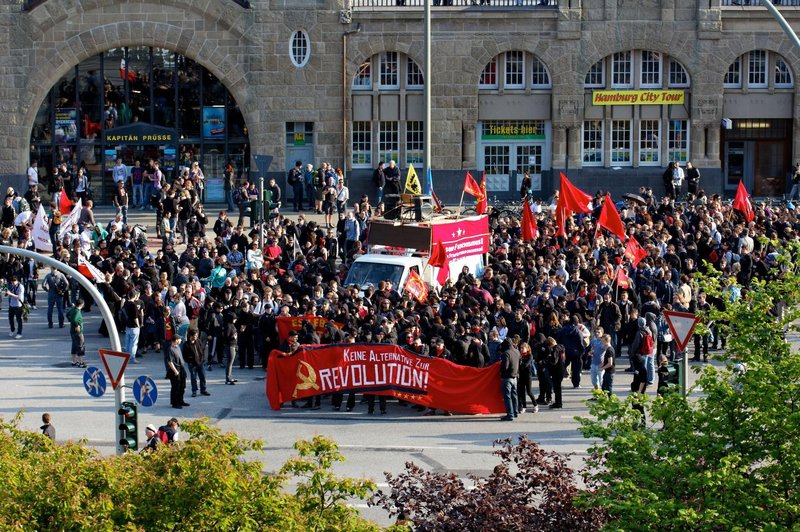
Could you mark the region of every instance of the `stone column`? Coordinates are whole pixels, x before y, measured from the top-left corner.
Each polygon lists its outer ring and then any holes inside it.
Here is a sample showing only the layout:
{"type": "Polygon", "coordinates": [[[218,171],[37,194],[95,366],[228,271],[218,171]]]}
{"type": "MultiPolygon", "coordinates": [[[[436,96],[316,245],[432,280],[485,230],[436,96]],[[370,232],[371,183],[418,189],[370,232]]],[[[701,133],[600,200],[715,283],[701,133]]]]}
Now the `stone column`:
{"type": "Polygon", "coordinates": [[[551,162],[553,168],[558,169],[564,168],[566,164],[566,147],[567,145],[566,124],[553,124],[552,130],[551,157],[552,161],[551,162]]]}
{"type": "Polygon", "coordinates": [[[462,169],[472,169],[476,168],[476,125],[474,122],[462,122],[462,169]]]}
{"type": "Polygon", "coordinates": [[[701,165],[705,166],[706,152],[707,149],[705,139],[705,127],[709,124],[702,122],[691,121],[690,132],[689,159],[697,166],[701,165]]]}

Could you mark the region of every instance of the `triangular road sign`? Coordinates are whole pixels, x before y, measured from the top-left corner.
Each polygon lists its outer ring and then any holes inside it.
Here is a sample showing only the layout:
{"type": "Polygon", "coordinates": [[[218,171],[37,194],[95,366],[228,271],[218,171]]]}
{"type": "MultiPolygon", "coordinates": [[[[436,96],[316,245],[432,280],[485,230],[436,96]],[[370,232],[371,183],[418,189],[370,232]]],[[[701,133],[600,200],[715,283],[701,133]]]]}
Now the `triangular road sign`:
{"type": "Polygon", "coordinates": [[[123,375],[128,362],[130,358],[130,354],[122,352],[117,352],[100,348],[100,356],[105,369],[114,390],[116,389],[123,375]]]}
{"type": "Polygon", "coordinates": [[[684,352],[689,340],[692,336],[694,329],[700,318],[694,314],[675,311],[670,311],[664,310],[663,313],[676,344],[678,352],[684,352]]]}

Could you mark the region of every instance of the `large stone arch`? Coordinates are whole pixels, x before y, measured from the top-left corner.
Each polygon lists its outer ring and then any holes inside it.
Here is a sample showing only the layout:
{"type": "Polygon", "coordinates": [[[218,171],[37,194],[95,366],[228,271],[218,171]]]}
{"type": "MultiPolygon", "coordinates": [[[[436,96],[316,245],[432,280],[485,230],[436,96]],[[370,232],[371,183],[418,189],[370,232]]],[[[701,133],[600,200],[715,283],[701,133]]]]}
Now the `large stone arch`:
{"type": "Polygon", "coordinates": [[[792,43],[786,38],[779,38],[772,34],[754,34],[750,38],[732,39],[726,47],[718,47],[718,53],[708,66],[714,82],[722,89],[724,78],[729,66],[739,57],[751,51],[764,50],[777,54],[783,58],[791,72],[796,92],[800,84],[797,77],[800,70],[800,55],[792,43]]]}
{"type": "MultiPolygon", "coordinates": [[[[149,21],[142,14],[124,17],[128,20],[84,27],[79,31],[71,31],[64,20],[39,35],[33,43],[32,61],[24,83],[29,90],[22,92],[19,101],[19,143],[14,172],[23,173],[27,164],[27,146],[36,113],[53,85],[78,63],[113,48],[127,46],[149,46],[166,49],[188,57],[204,67],[224,84],[241,110],[251,135],[251,143],[258,143],[264,135],[262,111],[255,95],[250,89],[248,75],[249,65],[245,64],[245,47],[258,45],[243,37],[239,30],[233,33],[218,26],[216,19],[207,19],[197,9],[180,14],[183,24],[149,21]],[[198,24],[205,27],[205,31],[197,31],[198,24]],[[62,41],[57,38],[62,35],[66,36],[62,41]]],[[[66,0],[52,0],[33,11],[49,6],[54,9],[58,5],[74,5],[66,0]]],[[[181,0],[164,0],[167,5],[182,5],[188,3],[181,0]]],[[[179,13],[168,12],[162,14],[163,19],[170,20],[179,13]]],[[[102,0],[89,0],[100,8],[109,2],[102,0]]]]}
{"type": "MultiPolygon", "coordinates": [[[[197,2],[190,0],[159,0],[158,5],[162,7],[174,7],[176,12],[196,14],[201,18],[215,23],[221,30],[230,32],[238,37],[243,37],[249,24],[244,23],[249,16],[248,12],[230,0],[216,0],[208,2],[197,2]]],[[[39,33],[43,33],[77,15],[110,8],[115,9],[121,9],[125,6],[118,0],[47,0],[30,11],[28,15],[39,33]]],[[[137,8],[139,13],[147,12],[146,7],[142,8],[140,4],[137,8]]]]}
{"type": "Polygon", "coordinates": [[[395,36],[387,36],[381,39],[371,37],[367,38],[352,37],[352,47],[348,47],[348,55],[346,63],[348,83],[352,83],[353,77],[362,63],[376,55],[386,52],[399,52],[413,59],[423,71],[427,84],[428,73],[424,71],[424,42],[420,40],[411,38],[405,39],[400,39],[395,36]]]}

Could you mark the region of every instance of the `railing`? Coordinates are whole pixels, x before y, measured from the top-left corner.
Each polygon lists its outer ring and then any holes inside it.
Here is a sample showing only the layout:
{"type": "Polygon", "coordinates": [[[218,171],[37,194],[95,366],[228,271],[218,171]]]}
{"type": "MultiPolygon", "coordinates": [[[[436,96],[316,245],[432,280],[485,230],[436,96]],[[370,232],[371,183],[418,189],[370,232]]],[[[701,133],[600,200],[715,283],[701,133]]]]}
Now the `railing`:
{"type": "MultiPolygon", "coordinates": [[[[724,7],[760,7],[765,0],[721,0],[721,5],[724,7]]],[[[781,7],[800,7],[800,0],[771,0],[773,5],[781,7]]]]}
{"type": "MultiPolygon", "coordinates": [[[[512,8],[520,7],[529,8],[558,8],[558,0],[432,0],[432,7],[489,7],[512,8]]],[[[365,8],[379,8],[400,7],[423,8],[426,0],[351,0],[351,5],[354,9],[365,8]]]]}
{"type": "MultiPolygon", "coordinates": [[[[19,2],[22,6],[22,11],[30,11],[39,6],[45,3],[48,0],[22,0],[19,2]]],[[[251,8],[250,0],[231,0],[234,2],[242,7],[242,8],[249,9],[251,8]]]]}

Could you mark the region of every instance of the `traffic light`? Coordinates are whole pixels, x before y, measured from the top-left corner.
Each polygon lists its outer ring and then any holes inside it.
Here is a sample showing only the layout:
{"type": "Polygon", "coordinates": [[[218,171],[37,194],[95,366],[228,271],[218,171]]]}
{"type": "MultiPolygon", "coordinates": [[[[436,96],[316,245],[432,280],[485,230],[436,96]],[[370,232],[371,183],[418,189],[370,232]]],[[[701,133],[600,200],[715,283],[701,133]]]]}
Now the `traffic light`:
{"type": "Polygon", "coordinates": [[[137,405],[133,402],[127,401],[122,403],[121,407],[118,411],[119,444],[127,450],[138,450],[138,416],[137,405]]]}

